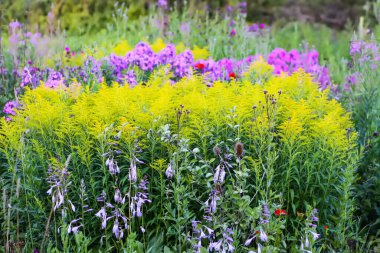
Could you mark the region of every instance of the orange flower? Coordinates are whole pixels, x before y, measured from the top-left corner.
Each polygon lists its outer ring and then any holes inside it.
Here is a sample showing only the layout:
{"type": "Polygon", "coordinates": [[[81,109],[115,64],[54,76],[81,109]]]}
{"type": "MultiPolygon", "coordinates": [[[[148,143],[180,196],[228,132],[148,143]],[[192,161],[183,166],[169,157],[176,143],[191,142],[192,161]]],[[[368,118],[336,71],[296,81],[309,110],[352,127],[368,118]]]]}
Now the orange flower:
{"type": "Polygon", "coordinates": [[[205,68],[205,64],[201,63],[197,63],[196,65],[195,63],[195,68],[202,70],[205,68]]]}
{"type": "Polygon", "coordinates": [[[287,212],[283,209],[276,209],[274,213],[276,216],[285,215],[287,215],[287,212]]]}

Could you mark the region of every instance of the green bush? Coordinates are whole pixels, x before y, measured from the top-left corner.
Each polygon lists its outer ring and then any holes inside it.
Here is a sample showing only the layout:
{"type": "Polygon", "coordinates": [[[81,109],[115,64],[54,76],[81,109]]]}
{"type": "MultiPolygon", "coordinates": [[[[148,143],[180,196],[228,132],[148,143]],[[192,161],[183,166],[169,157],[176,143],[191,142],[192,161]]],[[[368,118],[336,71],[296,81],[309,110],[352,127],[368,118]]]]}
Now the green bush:
{"type": "MultiPolygon", "coordinates": [[[[200,242],[196,232],[202,229],[209,237],[200,240],[204,252],[210,243],[223,242],[224,247],[233,246],[238,253],[259,248],[265,252],[312,250],[323,249],[348,249],[347,240],[351,239],[352,215],[355,206],[351,194],[355,168],[358,157],[355,150],[356,134],[346,130],[352,127],[349,116],[337,102],[328,98],[327,92],[320,92],[309,76],[302,72],[289,76],[273,76],[254,84],[247,80],[216,83],[209,89],[198,76],[183,79],[175,85],[170,85],[168,71],[164,68],[154,74],[146,84],[133,87],[103,87],[94,94],[75,86],[65,89],[50,89],[43,86],[27,92],[19,101],[23,105],[11,122],[1,121],[0,140],[2,200],[0,221],[7,240],[15,241],[21,238],[27,243],[28,249],[49,247],[69,251],[81,245],[88,245],[92,249],[124,250],[142,252],[166,248],[165,252],[189,250],[200,242]],[[245,245],[248,238],[260,234],[252,245],[245,245]],[[70,235],[74,227],[84,234],[70,235]],[[141,200],[141,211],[136,205],[137,199],[141,200]],[[207,233],[206,226],[214,231],[207,233]]],[[[263,77],[272,71],[271,66],[259,61],[250,70],[263,77]]]]}

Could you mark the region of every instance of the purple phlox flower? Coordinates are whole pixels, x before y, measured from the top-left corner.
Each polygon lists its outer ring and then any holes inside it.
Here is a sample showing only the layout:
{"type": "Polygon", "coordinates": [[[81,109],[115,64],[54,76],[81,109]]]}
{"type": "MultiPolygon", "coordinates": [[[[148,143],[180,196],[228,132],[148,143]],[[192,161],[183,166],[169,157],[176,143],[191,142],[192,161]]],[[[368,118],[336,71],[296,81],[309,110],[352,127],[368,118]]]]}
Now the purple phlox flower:
{"type": "Polygon", "coordinates": [[[355,55],[355,54],[359,54],[361,53],[361,49],[363,45],[363,42],[361,41],[352,41],[350,47],[350,54],[353,58],[355,55]]]}
{"type": "Polygon", "coordinates": [[[188,75],[191,74],[191,67],[193,66],[194,58],[192,52],[189,50],[185,50],[184,52],[180,54],[175,56],[172,66],[172,69],[177,77],[183,77],[188,75]]]}
{"type": "Polygon", "coordinates": [[[124,57],[120,57],[113,54],[111,54],[111,56],[107,59],[106,60],[113,70],[113,74],[116,78],[116,81],[120,83],[124,82],[123,81],[123,74],[122,72],[128,68],[129,63],[128,59],[124,57]]]}
{"type": "Polygon", "coordinates": [[[264,23],[261,23],[259,26],[260,29],[265,29],[265,27],[266,27],[264,23]]]}
{"type": "Polygon", "coordinates": [[[230,33],[230,36],[233,37],[235,36],[237,32],[236,33],[236,29],[232,29],[230,33]]]}
{"type": "Polygon", "coordinates": [[[51,88],[56,88],[61,86],[64,85],[64,79],[63,75],[60,72],[56,71],[52,71],[54,72],[50,73],[48,80],[45,82],[45,86],[51,88]]]}
{"type": "Polygon", "coordinates": [[[175,56],[176,56],[175,47],[173,44],[169,44],[156,55],[155,60],[156,60],[155,65],[160,65],[173,64],[175,56]]]}
{"type": "Polygon", "coordinates": [[[132,67],[132,66],[136,66],[140,68],[141,70],[146,71],[152,71],[156,66],[156,58],[157,56],[153,51],[148,44],[140,41],[132,51],[127,53],[127,55],[123,58],[126,60],[127,66],[132,67]]]}
{"type": "Polygon", "coordinates": [[[165,172],[165,174],[168,179],[172,179],[173,176],[175,172],[174,171],[172,168],[172,166],[170,162],[168,166],[168,167],[165,172]]]}
{"type": "Polygon", "coordinates": [[[130,85],[132,87],[136,86],[137,84],[136,78],[135,74],[133,70],[129,70],[129,72],[128,70],[124,76],[124,79],[126,83],[130,85]]]}
{"type": "Polygon", "coordinates": [[[326,89],[331,83],[329,75],[327,68],[319,65],[318,59],[319,55],[316,50],[311,50],[307,52],[301,54],[296,50],[292,50],[288,52],[280,48],[276,48],[269,54],[268,59],[268,63],[274,67],[274,74],[279,74],[283,73],[290,74],[302,68],[305,72],[310,73],[314,77],[314,81],[317,81],[322,89],[326,89]]]}
{"type": "Polygon", "coordinates": [[[12,115],[14,116],[16,115],[16,111],[15,110],[20,108],[21,106],[21,104],[16,101],[10,101],[6,103],[3,109],[3,112],[8,115],[12,115]]]}

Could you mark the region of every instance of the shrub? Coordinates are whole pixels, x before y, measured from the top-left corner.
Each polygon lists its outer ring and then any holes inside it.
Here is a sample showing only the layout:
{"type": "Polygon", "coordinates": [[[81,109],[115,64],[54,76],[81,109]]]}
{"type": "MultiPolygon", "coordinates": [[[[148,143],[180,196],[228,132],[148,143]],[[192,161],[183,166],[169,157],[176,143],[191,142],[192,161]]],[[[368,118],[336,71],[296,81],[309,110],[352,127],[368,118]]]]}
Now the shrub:
{"type": "Polygon", "coordinates": [[[378,191],[380,184],[380,140],[379,136],[380,116],[380,91],[378,83],[380,75],[380,68],[378,65],[380,58],[380,43],[373,37],[370,39],[359,39],[355,36],[352,41],[350,49],[350,53],[352,57],[349,70],[344,85],[341,89],[336,91],[336,95],[341,98],[342,102],[352,113],[352,118],[359,136],[358,141],[361,147],[360,151],[363,154],[358,171],[357,189],[358,198],[362,200],[358,213],[360,216],[363,225],[368,225],[372,235],[378,236],[380,228],[380,192],[378,191]]]}
{"type": "Polygon", "coordinates": [[[319,91],[311,76],[301,71],[289,75],[269,76],[264,73],[271,67],[262,62],[253,66],[249,71],[258,71],[257,75],[245,75],[248,79],[215,82],[210,88],[200,76],[189,76],[172,85],[164,67],[155,71],[148,81],[132,88],[115,84],[111,87],[104,85],[95,93],[77,86],[53,89],[43,86],[27,91],[20,99],[21,107],[11,121],[2,120],[0,125],[1,183],[3,191],[1,224],[7,241],[23,238],[29,248],[76,250],[79,244],[93,249],[161,252],[180,251],[193,248],[200,251],[224,249],[229,252],[261,249],[263,252],[312,250],[318,248],[345,249],[350,235],[353,207],[351,192],[357,155],[354,149],[356,138],[349,116],[337,101],[329,99],[327,91],[319,91]],[[252,76],[256,77],[255,84],[251,83],[252,76]]]}

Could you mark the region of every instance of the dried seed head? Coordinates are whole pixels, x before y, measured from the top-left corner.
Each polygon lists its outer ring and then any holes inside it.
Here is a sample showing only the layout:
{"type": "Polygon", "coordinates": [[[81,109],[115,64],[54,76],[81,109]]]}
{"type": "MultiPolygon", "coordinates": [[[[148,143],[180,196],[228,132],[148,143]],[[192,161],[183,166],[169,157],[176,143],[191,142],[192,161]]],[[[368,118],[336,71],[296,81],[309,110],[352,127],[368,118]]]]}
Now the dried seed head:
{"type": "Polygon", "coordinates": [[[213,149],[214,154],[218,156],[221,154],[221,150],[218,146],[214,146],[213,149]]]}
{"type": "Polygon", "coordinates": [[[237,142],[235,145],[235,153],[238,158],[242,158],[242,157],[244,154],[244,147],[242,143],[241,142],[237,142]]]}

